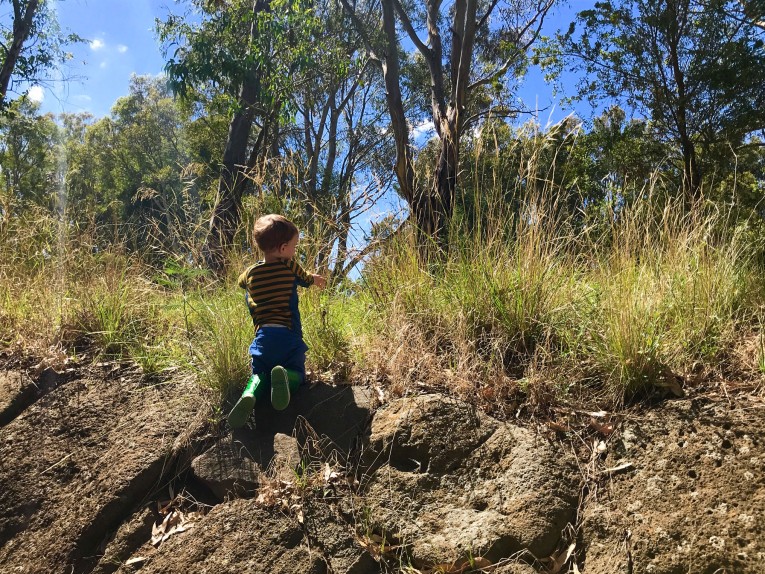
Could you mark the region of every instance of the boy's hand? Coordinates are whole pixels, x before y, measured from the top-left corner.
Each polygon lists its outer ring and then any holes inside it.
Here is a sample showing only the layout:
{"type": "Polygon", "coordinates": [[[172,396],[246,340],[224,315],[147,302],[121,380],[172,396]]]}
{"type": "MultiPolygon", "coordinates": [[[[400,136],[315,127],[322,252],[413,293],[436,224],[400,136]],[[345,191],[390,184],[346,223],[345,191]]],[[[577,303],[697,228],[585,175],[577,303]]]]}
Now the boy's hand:
{"type": "Polygon", "coordinates": [[[319,275],[315,274],[313,276],[314,284],[319,287],[323,288],[326,286],[327,282],[325,278],[319,275]]]}

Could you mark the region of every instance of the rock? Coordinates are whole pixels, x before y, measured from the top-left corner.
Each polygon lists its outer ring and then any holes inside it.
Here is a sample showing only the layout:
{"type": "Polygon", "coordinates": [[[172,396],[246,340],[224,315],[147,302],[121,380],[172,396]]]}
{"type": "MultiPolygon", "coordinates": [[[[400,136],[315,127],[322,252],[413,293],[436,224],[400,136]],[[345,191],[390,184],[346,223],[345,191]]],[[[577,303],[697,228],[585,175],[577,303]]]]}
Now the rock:
{"type": "Polygon", "coordinates": [[[602,466],[607,469],[628,462],[634,467],[631,472],[603,476],[603,482],[585,506],[582,535],[585,546],[587,574],[636,573],[668,574],[679,572],[730,572],[749,574],[765,572],[765,456],[765,413],[764,409],[730,410],[723,404],[703,404],[697,401],[678,401],[668,403],[636,420],[626,422],[602,466]]]}
{"type": "Polygon", "coordinates": [[[537,571],[531,566],[527,564],[519,562],[512,562],[510,563],[501,565],[491,571],[494,574],[537,574],[537,571]]]}
{"type": "Polygon", "coordinates": [[[346,454],[353,448],[359,435],[366,429],[374,403],[374,393],[366,387],[354,386],[332,386],[324,384],[306,385],[294,394],[288,408],[283,411],[276,411],[266,401],[257,403],[253,415],[256,430],[264,435],[256,435],[248,428],[233,430],[232,435],[253,453],[261,449],[253,439],[268,435],[272,436],[278,433],[297,437],[302,450],[306,445],[306,439],[315,436],[327,442],[322,449],[335,449],[346,454]]]}
{"type": "Polygon", "coordinates": [[[331,572],[335,574],[369,574],[380,571],[380,566],[368,552],[360,546],[355,537],[355,524],[349,524],[339,511],[328,503],[308,499],[304,504],[305,527],[309,536],[317,547],[321,548],[331,572]]]}
{"type": "Polygon", "coordinates": [[[496,422],[462,402],[439,395],[425,395],[414,398],[394,401],[375,415],[364,459],[365,464],[372,467],[386,464],[405,472],[446,472],[459,466],[462,460],[493,433],[497,427],[496,422]]]}
{"type": "Polygon", "coordinates": [[[254,412],[255,428],[236,429],[192,462],[193,474],[210,488],[220,501],[229,496],[251,496],[255,494],[261,472],[266,472],[272,477],[287,481],[294,480],[302,459],[326,458],[334,450],[341,453],[343,459],[354,446],[359,435],[367,426],[374,396],[368,388],[318,384],[304,387],[294,395],[286,411],[276,411],[268,404],[257,404],[254,412]]]}
{"type": "Polygon", "coordinates": [[[0,554],[0,570],[22,573],[44,572],[50,574],[90,571],[105,539],[161,481],[164,473],[173,473],[175,461],[182,457],[198,435],[202,434],[208,414],[197,387],[189,382],[144,387],[140,378],[131,379],[123,376],[120,380],[78,379],[52,389],[0,430],[0,554]]]}
{"type": "Polygon", "coordinates": [[[438,395],[428,395],[397,400],[376,413],[364,458],[373,463],[366,493],[372,527],[411,544],[411,553],[416,562],[426,565],[453,561],[467,555],[480,556],[496,562],[524,549],[539,557],[547,556],[554,550],[564,526],[575,517],[580,485],[575,462],[564,450],[526,429],[497,422],[464,403],[438,395]]]}
{"type": "MultiPolygon", "coordinates": [[[[146,561],[140,570],[141,574],[163,574],[193,572],[197,574],[271,574],[277,572],[281,574],[325,574],[327,570],[321,552],[310,547],[304,537],[303,530],[295,518],[276,511],[266,510],[256,505],[254,500],[237,499],[218,505],[191,529],[186,532],[173,536],[161,544],[157,552],[146,561]]],[[[133,572],[128,566],[124,566],[117,573],[122,574],[133,572]]]]}
{"type": "Polygon", "coordinates": [[[204,453],[194,459],[191,464],[193,475],[209,488],[218,500],[222,501],[231,496],[252,496],[257,489],[261,470],[255,462],[243,452],[241,445],[230,437],[226,437],[220,440],[204,453]]]}
{"type": "Polygon", "coordinates": [[[152,527],[155,521],[155,513],[149,508],[145,508],[136,514],[119,528],[114,537],[107,545],[103,555],[98,564],[91,574],[112,574],[140,547],[152,537],[152,527]]]}
{"type": "Polygon", "coordinates": [[[0,371],[0,428],[10,422],[25,408],[32,403],[37,393],[37,388],[32,380],[22,372],[18,371],[0,371]]]}

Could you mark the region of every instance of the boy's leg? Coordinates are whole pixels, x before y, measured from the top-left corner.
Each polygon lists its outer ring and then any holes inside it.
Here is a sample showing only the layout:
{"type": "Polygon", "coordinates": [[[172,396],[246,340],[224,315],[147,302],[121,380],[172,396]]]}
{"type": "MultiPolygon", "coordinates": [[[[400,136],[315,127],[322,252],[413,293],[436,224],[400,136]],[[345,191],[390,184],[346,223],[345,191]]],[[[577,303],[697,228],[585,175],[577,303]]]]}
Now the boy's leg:
{"type": "Polygon", "coordinates": [[[305,365],[307,345],[300,339],[299,344],[281,365],[287,370],[289,382],[289,388],[292,393],[296,392],[305,379],[305,365]]]}
{"type": "Polygon", "coordinates": [[[271,401],[273,408],[280,411],[286,409],[289,404],[291,397],[289,379],[289,374],[288,370],[281,366],[276,366],[271,371],[271,401]]]}
{"type": "Polygon", "coordinates": [[[283,410],[287,408],[291,399],[291,394],[297,390],[302,382],[304,377],[302,373],[279,366],[276,366],[271,372],[271,398],[272,406],[277,410],[283,410]]]}
{"type": "Polygon", "coordinates": [[[305,377],[305,354],[308,348],[300,337],[292,336],[289,352],[280,364],[271,370],[271,398],[272,406],[277,410],[285,410],[289,404],[292,395],[301,385],[305,377]]]}
{"type": "Polygon", "coordinates": [[[249,380],[242,395],[230,412],[227,417],[231,428],[240,428],[244,426],[254,407],[257,398],[262,398],[266,386],[263,375],[253,374],[249,380]]]}

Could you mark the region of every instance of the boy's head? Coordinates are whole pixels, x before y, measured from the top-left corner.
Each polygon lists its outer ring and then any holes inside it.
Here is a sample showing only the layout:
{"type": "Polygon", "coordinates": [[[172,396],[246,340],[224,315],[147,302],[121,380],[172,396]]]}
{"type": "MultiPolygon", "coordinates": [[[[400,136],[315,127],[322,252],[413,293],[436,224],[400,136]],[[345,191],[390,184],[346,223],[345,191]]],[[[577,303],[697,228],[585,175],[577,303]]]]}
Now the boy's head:
{"type": "Polygon", "coordinates": [[[264,253],[273,253],[278,251],[284,246],[290,244],[293,240],[299,236],[299,231],[296,225],[284,217],[276,214],[271,214],[260,217],[256,220],[253,227],[253,239],[260,250],[264,253]]]}

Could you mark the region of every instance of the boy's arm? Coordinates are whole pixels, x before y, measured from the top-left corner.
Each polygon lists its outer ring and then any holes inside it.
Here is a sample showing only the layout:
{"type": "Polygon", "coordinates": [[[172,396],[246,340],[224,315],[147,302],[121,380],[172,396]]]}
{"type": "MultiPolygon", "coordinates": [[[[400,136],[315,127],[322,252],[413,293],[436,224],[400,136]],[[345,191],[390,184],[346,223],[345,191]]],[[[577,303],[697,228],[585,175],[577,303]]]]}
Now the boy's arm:
{"type": "Polygon", "coordinates": [[[304,287],[308,287],[314,284],[321,288],[326,287],[326,279],[320,275],[314,274],[309,274],[293,259],[288,262],[288,266],[299,279],[298,283],[304,287]]]}
{"type": "Polygon", "coordinates": [[[313,276],[314,284],[321,288],[325,287],[327,282],[325,278],[324,277],[320,275],[314,274],[313,276]]]}
{"type": "Polygon", "coordinates": [[[238,279],[238,286],[246,290],[248,286],[247,284],[248,276],[249,272],[251,268],[249,268],[240,274],[240,275],[238,279]]]}
{"type": "Polygon", "coordinates": [[[287,266],[298,279],[298,284],[304,287],[310,287],[314,282],[314,276],[306,272],[295,259],[291,259],[286,262],[287,266]]]}

